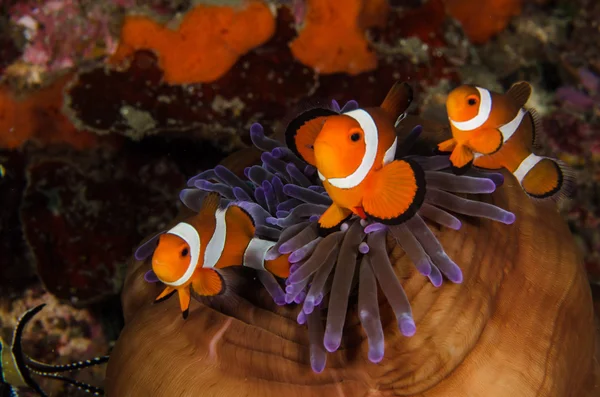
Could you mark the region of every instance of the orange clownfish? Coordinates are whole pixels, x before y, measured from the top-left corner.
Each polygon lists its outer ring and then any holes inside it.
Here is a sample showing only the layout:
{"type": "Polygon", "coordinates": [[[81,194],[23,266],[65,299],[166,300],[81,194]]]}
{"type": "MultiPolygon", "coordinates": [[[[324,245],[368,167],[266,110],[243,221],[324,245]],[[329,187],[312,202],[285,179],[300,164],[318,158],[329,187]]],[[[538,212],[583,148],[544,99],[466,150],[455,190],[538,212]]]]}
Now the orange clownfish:
{"type": "Polygon", "coordinates": [[[405,83],[397,82],[390,90],[380,107],[357,109],[340,114],[329,109],[319,108],[308,110],[291,121],[286,130],[286,145],[308,163],[316,167],[325,189],[334,203],[322,215],[318,221],[321,230],[334,228],[352,214],[386,224],[398,224],[412,217],[424,200],[425,190],[424,172],[417,163],[407,160],[395,160],[397,138],[395,128],[411,103],[413,95],[411,87],[405,83]]]}
{"type": "Polygon", "coordinates": [[[255,237],[255,226],[251,217],[239,207],[232,204],[222,209],[219,205],[219,194],[211,193],[205,198],[199,213],[181,222],[159,237],[158,244],[152,256],[152,269],[158,279],[167,286],[154,302],[163,301],[177,291],[184,320],[188,315],[192,289],[198,294],[204,296],[214,296],[222,293],[225,288],[223,277],[215,270],[233,266],[246,266],[268,271],[278,277],[286,278],[289,274],[288,255],[283,255],[273,260],[264,261],[265,254],[276,243],[255,237]]]}
{"type": "Polygon", "coordinates": [[[523,108],[533,90],[528,82],[520,82],[513,85],[504,95],[492,92],[482,88],[470,85],[463,85],[453,90],[449,95],[447,101],[447,109],[453,138],[439,144],[437,149],[443,152],[451,152],[450,160],[457,173],[467,169],[470,164],[480,168],[491,169],[505,168],[513,174],[529,196],[540,199],[558,196],[572,181],[572,174],[568,167],[554,159],[535,155],[532,150],[535,145],[536,136],[542,129],[536,110],[523,108]]]}

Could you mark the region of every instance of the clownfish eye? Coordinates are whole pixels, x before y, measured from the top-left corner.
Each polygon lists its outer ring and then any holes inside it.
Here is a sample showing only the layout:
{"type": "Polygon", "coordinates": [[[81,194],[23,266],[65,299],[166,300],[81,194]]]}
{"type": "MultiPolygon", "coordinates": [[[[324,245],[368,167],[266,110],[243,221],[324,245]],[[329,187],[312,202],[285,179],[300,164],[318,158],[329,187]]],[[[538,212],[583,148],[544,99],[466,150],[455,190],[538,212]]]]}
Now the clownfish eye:
{"type": "Polygon", "coordinates": [[[185,257],[187,256],[189,252],[188,248],[183,248],[181,252],[181,257],[185,257]]]}
{"type": "Polygon", "coordinates": [[[477,98],[476,98],[472,96],[467,99],[467,102],[469,106],[473,106],[477,104],[477,98]]]}
{"type": "Polygon", "coordinates": [[[357,142],[360,138],[360,133],[356,132],[357,133],[353,133],[350,137],[350,138],[353,142],[357,142]]]}

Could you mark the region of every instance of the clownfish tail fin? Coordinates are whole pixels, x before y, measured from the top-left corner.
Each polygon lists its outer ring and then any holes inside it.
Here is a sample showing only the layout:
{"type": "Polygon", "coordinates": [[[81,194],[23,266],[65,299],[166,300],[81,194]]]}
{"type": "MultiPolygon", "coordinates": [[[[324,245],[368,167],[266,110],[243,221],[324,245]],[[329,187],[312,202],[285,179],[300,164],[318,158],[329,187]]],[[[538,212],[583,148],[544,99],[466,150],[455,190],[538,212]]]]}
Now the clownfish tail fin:
{"type": "Polygon", "coordinates": [[[517,170],[513,173],[527,194],[532,198],[541,200],[550,199],[556,201],[561,201],[567,198],[572,194],[575,183],[575,176],[573,170],[562,161],[550,158],[537,156],[532,154],[523,161],[517,170]]]}
{"type": "Polygon", "coordinates": [[[281,278],[285,278],[289,277],[289,273],[290,265],[288,258],[290,254],[286,254],[280,256],[275,259],[271,260],[265,260],[265,269],[277,277],[281,278]]]}
{"type": "Polygon", "coordinates": [[[406,112],[413,100],[413,89],[408,83],[397,81],[392,87],[385,98],[380,107],[391,117],[395,124],[395,126],[406,116],[406,112]]]}
{"type": "Polygon", "coordinates": [[[507,96],[511,98],[518,107],[524,107],[530,97],[532,92],[532,88],[530,84],[526,81],[522,81],[513,84],[506,93],[507,96]]]}
{"type": "Polygon", "coordinates": [[[425,172],[414,160],[404,160],[396,160],[386,165],[374,173],[363,197],[363,208],[367,218],[384,224],[395,225],[405,222],[414,216],[423,203],[426,191],[425,172]]]}
{"type": "Polygon", "coordinates": [[[532,126],[532,141],[531,143],[533,148],[539,148],[540,144],[539,139],[543,129],[542,122],[541,118],[539,114],[535,109],[531,108],[532,109],[527,109],[531,122],[532,126]]]}

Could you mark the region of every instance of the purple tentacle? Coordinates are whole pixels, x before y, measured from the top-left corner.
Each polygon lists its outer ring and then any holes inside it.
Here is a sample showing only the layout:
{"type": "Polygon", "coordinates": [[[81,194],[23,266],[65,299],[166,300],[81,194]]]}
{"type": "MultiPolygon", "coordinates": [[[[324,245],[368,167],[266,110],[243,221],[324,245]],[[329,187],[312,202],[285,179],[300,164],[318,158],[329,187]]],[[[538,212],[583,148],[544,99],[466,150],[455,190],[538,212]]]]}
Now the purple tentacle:
{"type": "Polygon", "coordinates": [[[262,166],[254,166],[250,167],[247,177],[253,183],[258,186],[261,186],[262,182],[266,180],[269,181],[276,176],[263,168],[262,166]]]}
{"type": "Polygon", "coordinates": [[[291,163],[289,163],[286,167],[287,172],[295,183],[301,186],[307,187],[311,185],[312,185],[311,181],[305,176],[295,164],[291,163]]]}
{"type": "Polygon", "coordinates": [[[157,276],[154,272],[153,270],[150,270],[146,272],[144,276],[145,281],[149,283],[155,283],[160,281],[157,276]]]}
{"type": "Polygon", "coordinates": [[[148,240],[142,244],[138,247],[134,254],[134,258],[139,261],[143,261],[144,260],[152,255],[158,243],[159,237],[165,232],[159,232],[148,240]]]}
{"type": "Polygon", "coordinates": [[[427,190],[425,201],[443,208],[466,215],[491,219],[506,224],[512,224],[515,220],[515,215],[496,206],[486,203],[466,199],[459,197],[447,192],[432,188],[427,190]]]}
{"type": "Polygon", "coordinates": [[[188,208],[195,212],[199,212],[203,201],[205,196],[206,196],[207,192],[202,190],[196,189],[183,189],[179,195],[180,201],[188,208]]]}
{"type": "Polygon", "coordinates": [[[206,191],[219,193],[221,196],[230,199],[234,199],[235,197],[233,193],[233,189],[225,184],[219,183],[212,183],[205,180],[199,180],[195,182],[196,188],[206,191]]]}
{"type": "Polygon", "coordinates": [[[234,187],[232,191],[236,200],[241,201],[254,201],[254,199],[244,190],[238,187],[234,187]]]}
{"type": "Polygon", "coordinates": [[[336,351],[340,346],[348,305],[348,300],[352,281],[356,268],[356,262],[358,251],[358,245],[362,242],[364,235],[362,228],[359,222],[354,222],[350,227],[341,245],[330,294],[328,313],[324,338],[324,346],[330,352],[336,351]]]}
{"type": "Polygon", "coordinates": [[[215,175],[222,181],[228,185],[233,188],[237,187],[242,189],[248,194],[252,194],[252,189],[248,185],[248,184],[228,169],[221,165],[217,165],[214,169],[215,175]]]}
{"type": "Polygon", "coordinates": [[[250,128],[250,136],[252,141],[255,146],[261,150],[266,151],[270,151],[277,147],[281,146],[281,143],[273,139],[266,137],[263,127],[258,123],[254,123],[250,128]]]}
{"type": "Polygon", "coordinates": [[[362,259],[360,266],[359,280],[358,307],[359,318],[367,336],[369,347],[368,357],[371,362],[376,363],[380,362],[384,356],[385,341],[380,316],[377,295],[377,286],[375,276],[371,266],[370,257],[366,255],[362,259]]]}
{"type": "Polygon", "coordinates": [[[327,196],[319,193],[308,188],[306,188],[296,185],[290,184],[286,184],[283,188],[284,193],[290,197],[292,197],[307,203],[318,204],[328,206],[332,205],[332,200],[327,196]]]}
{"type": "Polygon", "coordinates": [[[398,327],[404,336],[412,336],[416,331],[416,327],[412,315],[411,307],[407,297],[392,267],[387,254],[385,237],[386,231],[379,231],[370,234],[367,239],[369,246],[372,248],[369,254],[372,268],[382,290],[394,312],[398,323],[398,327]]]}
{"type": "Polygon", "coordinates": [[[447,191],[459,193],[491,193],[495,191],[496,185],[491,179],[483,178],[477,178],[466,176],[458,176],[448,173],[433,171],[426,171],[425,174],[426,178],[427,188],[434,188],[447,191]]]}

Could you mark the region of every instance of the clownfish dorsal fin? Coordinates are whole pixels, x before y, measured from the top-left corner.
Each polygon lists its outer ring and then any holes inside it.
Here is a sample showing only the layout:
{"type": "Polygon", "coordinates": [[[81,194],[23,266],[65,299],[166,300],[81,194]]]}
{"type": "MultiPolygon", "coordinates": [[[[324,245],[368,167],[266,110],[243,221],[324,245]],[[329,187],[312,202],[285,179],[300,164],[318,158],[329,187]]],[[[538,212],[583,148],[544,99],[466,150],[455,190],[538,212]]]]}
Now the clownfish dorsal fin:
{"type": "Polygon", "coordinates": [[[390,90],[380,106],[392,119],[395,124],[406,112],[413,100],[413,89],[408,83],[397,81],[390,90]]]}
{"type": "Polygon", "coordinates": [[[507,96],[511,98],[512,101],[520,108],[524,107],[528,100],[532,92],[532,87],[528,82],[522,81],[523,82],[518,82],[512,85],[506,93],[507,96]]]}
{"type": "Polygon", "coordinates": [[[200,214],[209,216],[210,217],[214,217],[214,214],[218,208],[220,204],[220,195],[215,192],[210,192],[204,199],[201,206],[200,214]]]}

